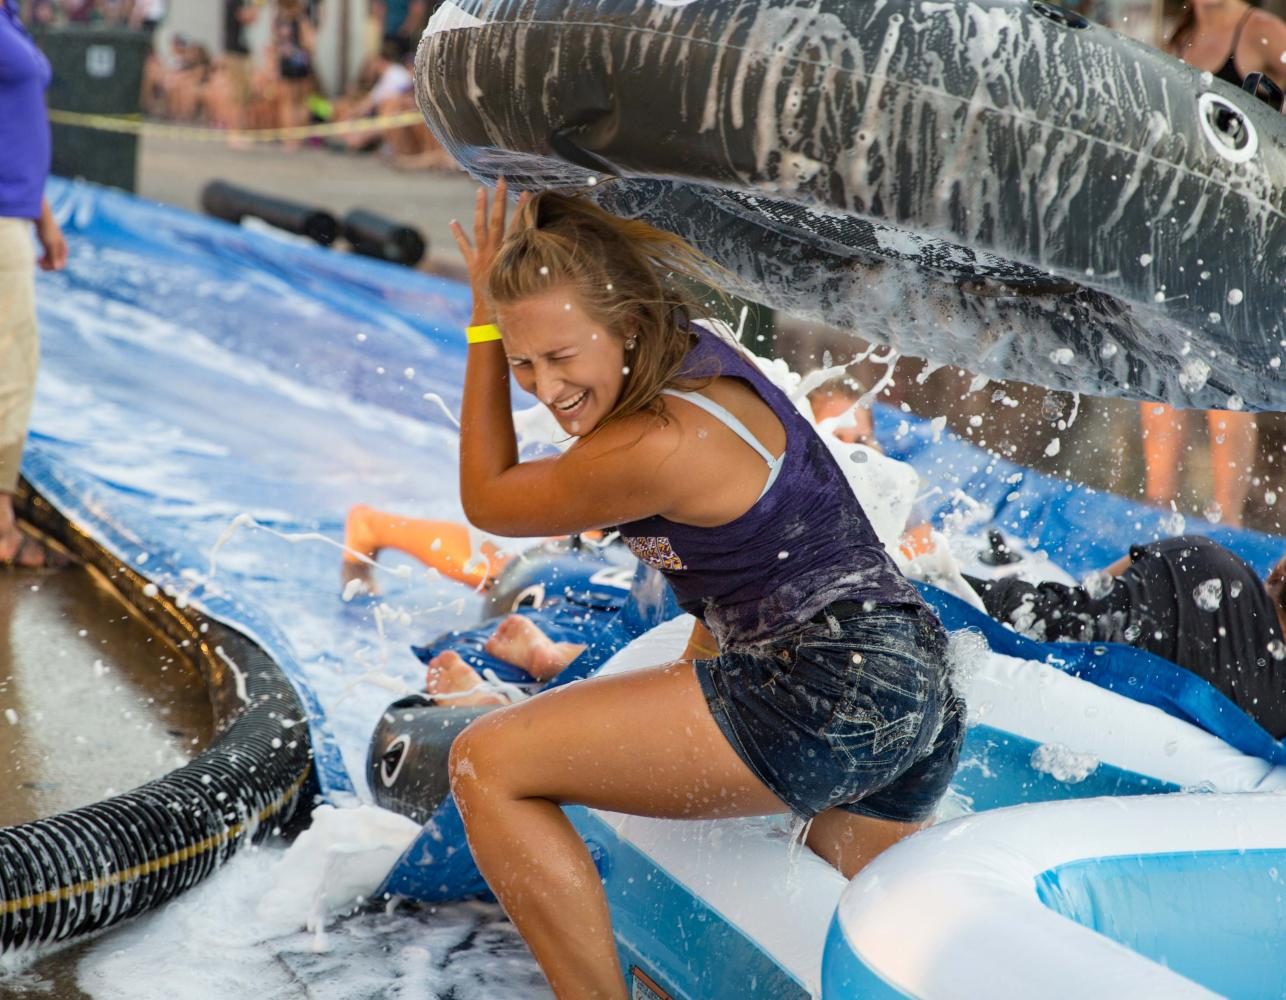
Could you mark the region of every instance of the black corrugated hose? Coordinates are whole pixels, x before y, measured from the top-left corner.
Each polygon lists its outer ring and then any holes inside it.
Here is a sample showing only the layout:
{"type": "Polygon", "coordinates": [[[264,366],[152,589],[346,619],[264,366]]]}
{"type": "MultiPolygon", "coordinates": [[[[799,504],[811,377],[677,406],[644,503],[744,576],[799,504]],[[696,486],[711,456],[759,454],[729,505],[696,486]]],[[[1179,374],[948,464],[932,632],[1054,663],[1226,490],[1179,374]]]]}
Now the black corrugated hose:
{"type": "Polygon", "coordinates": [[[20,515],[69,549],[89,567],[99,572],[146,621],[176,644],[206,678],[219,736],[189,764],[134,790],[73,811],[0,830],[0,953],[53,944],[98,931],[163,904],[207,877],[247,842],[256,842],[281,829],[296,813],[310,811],[316,790],[305,708],[278,666],[246,637],[190,608],[181,608],[79,529],[24,483],[18,502],[20,515]]]}

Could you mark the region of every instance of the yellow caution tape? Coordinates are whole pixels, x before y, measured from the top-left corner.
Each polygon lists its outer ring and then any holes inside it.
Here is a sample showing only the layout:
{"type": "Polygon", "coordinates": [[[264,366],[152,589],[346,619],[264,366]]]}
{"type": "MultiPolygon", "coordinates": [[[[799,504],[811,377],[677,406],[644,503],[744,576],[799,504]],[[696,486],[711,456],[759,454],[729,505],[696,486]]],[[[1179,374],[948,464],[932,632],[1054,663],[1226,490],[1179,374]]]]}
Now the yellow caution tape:
{"type": "Polygon", "coordinates": [[[136,115],[124,116],[101,115],[50,109],[47,117],[55,124],[112,132],[214,142],[240,141],[245,142],[265,142],[341,135],[424,123],[419,111],[405,111],[396,114],[315,125],[265,129],[221,129],[146,122],[136,115]]]}

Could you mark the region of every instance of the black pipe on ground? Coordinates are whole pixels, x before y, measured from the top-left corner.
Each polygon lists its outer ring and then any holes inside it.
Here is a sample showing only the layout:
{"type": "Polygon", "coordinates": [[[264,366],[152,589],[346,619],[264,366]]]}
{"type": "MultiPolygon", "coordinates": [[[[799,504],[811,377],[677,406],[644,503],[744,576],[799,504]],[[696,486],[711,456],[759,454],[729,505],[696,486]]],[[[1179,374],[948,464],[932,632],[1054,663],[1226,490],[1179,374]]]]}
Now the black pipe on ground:
{"type": "Polygon", "coordinates": [[[321,245],[330,246],[340,233],[339,223],[332,214],[319,208],[272,196],[216,180],[206,185],[201,194],[201,207],[209,215],[237,224],[246,216],[255,217],[281,230],[308,237],[321,245]]]}
{"type": "Polygon", "coordinates": [[[191,658],[206,679],[219,736],[189,764],[132,791],[46,819],[0,828],[0,953],[55,944],[93,933],[163,904],[211,874],[245,844],[257,842],[282,829],[295,814],[307,815],[317,791],[305,707],[277,664],[246,636],[164,595],[24,484],[17,505],[21,517],[64,545],[115,588],[136,611],[191,658]]]}
{"type": "Polygon", "coordinates": [[[343,219],[343,235],[356,253],[411,267],[417,265],[428,250],[427,239],[416,229],[372,212],[358,209],[349,212],[343,219]]]}

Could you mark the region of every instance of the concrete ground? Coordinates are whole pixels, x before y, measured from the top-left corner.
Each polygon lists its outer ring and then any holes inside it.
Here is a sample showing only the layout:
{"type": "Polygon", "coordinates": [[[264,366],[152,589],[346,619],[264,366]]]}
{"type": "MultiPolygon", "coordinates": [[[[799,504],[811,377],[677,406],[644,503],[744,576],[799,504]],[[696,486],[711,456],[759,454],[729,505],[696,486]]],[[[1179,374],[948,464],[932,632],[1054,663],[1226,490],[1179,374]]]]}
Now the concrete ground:
{"type": "Polygon", "coordinates": [[[278,197],[304,202],[331,212],[339,218],[352,209],[365,209],[418,228],[429,244],[428,258],[449,269],[463,264],[447,225],[454,217],[471,218],[475,185],[464,172],[399,171],[384,163],[377,154],[343,153],[307,146],[290,152],[270,143],[235,149],[221,143],[202,143],[149,136],[141,144],[137,192],[142,197],[201,213],[201,193],[210,181],[222,180],[278,197]]]}
{"type": "MultiPolygon", "coordinates": [[[[114,593],[82,567],[49,574],[0,571],[0,806],[0,825],[18,824],[90,804],[162,776],[200,752],[213,734],[212,711],[203,681],[174,648],[139,621],[114,593]]],[[[76,966],[85,945],[75,945],[38,960],[29,970],[0,979],[0,996],[30,996],[53,1000],[81,1000],[86,996],[76,984],[76,966]]]]}

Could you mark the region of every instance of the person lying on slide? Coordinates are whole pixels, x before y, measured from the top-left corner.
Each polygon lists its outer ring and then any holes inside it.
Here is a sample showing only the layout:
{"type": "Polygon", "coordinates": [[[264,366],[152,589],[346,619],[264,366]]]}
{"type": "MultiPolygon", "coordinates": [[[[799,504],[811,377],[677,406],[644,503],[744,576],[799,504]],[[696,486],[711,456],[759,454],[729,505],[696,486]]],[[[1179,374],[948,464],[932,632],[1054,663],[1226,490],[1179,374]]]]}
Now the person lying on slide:
{"type": "Polygon", "coordinates": [[[459,480],[464,513],[478,530],[509,537],[558,535],[616,526],[639,559],[662,572],[682,606],[698,620],[680,660],[568,684],[478,717],[454,740],[450,758],[451,785],[476,863],[560,997],[628,997],[601,882],[589,852],[561,809],[565,803],[657,817],[710,818],[786,813],[810,821],[806,844],[849,877],[885,848],[929,823],[954,771],[963,734],[962,706],[947,669],[945,630],[882,546],[836,461],[808,421],[737,345],[693,321],[700,311],[677,277],[713,273],[716,267],[681,240],[637,220],[615,218],[587,200],[546,192],[521,202],[513,228],[506,233],[506,191],[502,181],[493,200],[478,194],[472,241],[453,227],[470,272],[474,303],[461,415],[459,480]],[[558,457],[519,461],[509,390],[510,372],[577,441],[558,457]]]}
{"type": "MultiPolygon", "coordinates": [[[[517,668],[538,684],[550,681],[586,650],[587,643],[559,642],[548,636],[532,618],[522,613],[513,613],[500,620],[481,648],[489,656],[517,668]]],[[[466,707],[509,704],[511,697],[487,682],[483,675],[457,649],[445,648],[428,658],[425,691],[446,707],[466,707]]],[[[450,644],[451,635],[433,642],[421,655],[450,644]]]]}
{"type": "Polygon", "coordinates": [[[1012,577],[993,580],[966,579],[982,598],[988,614],[1034,639],[1125,643],[1158,655],[1195,673],[1221,691],[1276,738],[1286,738],[1286,557],[1262,580],[1238,555],[1204,536],[1184,535],[1138,546],[1086,586],[1068,586],[1054,582],[1031,583],[1012,577]]]}
{"type": "Polygon", "coordinates": [[[515,563],[515,572],[500,580],[498,587],[508,602],[515,584],[527,584],[518,590],[513,612],[497,622],[494,618],[474,627],[445,633],[426,646],[411,649],[429,667],[426,689],[442,707],[505,704],[541,689],[571,665],[576,678],[585,676],[636,637],[681,613],[656,570],[637,564],[626,587],[627,568],[606,559],[585,563],[588,579],[566,574],[566,563],[533,561],[515,563]]]}

